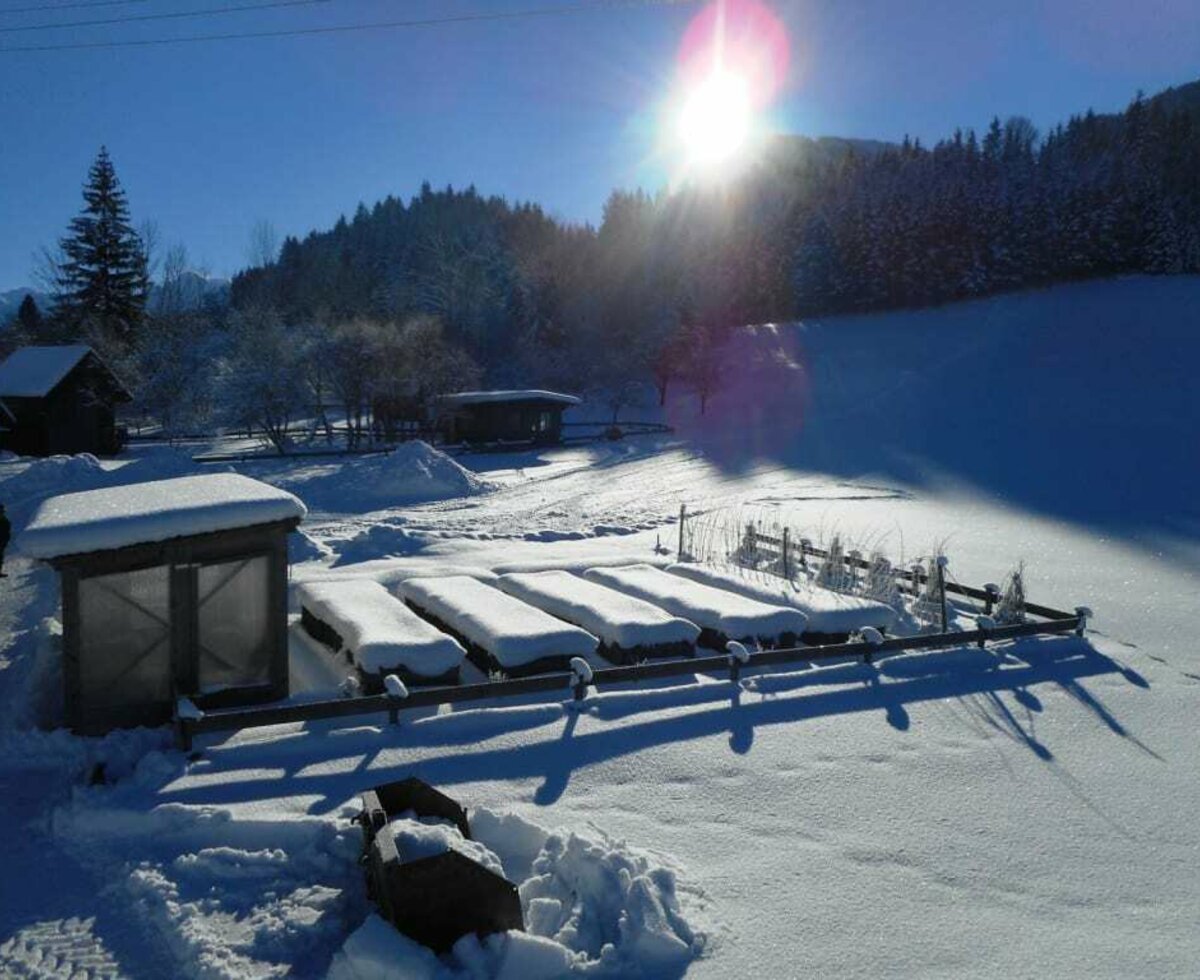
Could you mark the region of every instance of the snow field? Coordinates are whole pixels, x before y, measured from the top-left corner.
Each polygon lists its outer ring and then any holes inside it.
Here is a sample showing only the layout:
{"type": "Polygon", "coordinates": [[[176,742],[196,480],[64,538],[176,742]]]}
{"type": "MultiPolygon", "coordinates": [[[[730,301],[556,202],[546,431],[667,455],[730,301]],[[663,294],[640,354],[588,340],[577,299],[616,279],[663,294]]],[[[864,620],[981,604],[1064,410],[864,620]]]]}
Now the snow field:
{"type": "Polygon", "coordinates": [[[780,638],[790,635],[797,638],[805,631],[807,619],[798,609],[768,604],[728,591],[684,579],[647,564],[637,564],[615,568],[593,568],[584,573],[588,579],[646,601],[729,639],[756,639],[766,642],[778,642],[780,638]]]}
{"type": "Polygon", "coordinates": [[[807,618],[806,630],[815,633],[849,633],[867,625],[884,630],[893,630],[899,620],[897,612],[882,602],[855,596],[847,595],[806,583],[795,583],[775,575],[732,567],[725,569],[694,563],[677,563],[669,566],[667,571],[698,583],[738,594],[756,601],[800,610],[807,618]]]}
{"type": "Polygon", "coordinates": [[[551,570],[533,573],[512,573],[501,576],[496,583],[498,588],[558,618],[581,627],[596,635],[603,643],[625,649],[686,644],[694,645],[700,634],[700,628],[687,620],[670,615],[657,606],[565,571],[551,570]]]}
{"type": "Polygon", "coordinates": [[[437,677],[460,666],[466,652],[459,643],[421,618],[377,582],[369,579],[303,583],[296,588],[298,602],[313,615],[337,632],[358,666],[366,672],[381,673],[399,667],[422,677],[437,677]]]}
{"type": "Polygon", "coordinates": [[[522,668],[545,658],[586,657],[596,652],[599,640],[594,635],[560,620],[487,584],[469,576],[447,576],[439,578],[413,578],[400,582],[397,587],[400,594],[414,606],[438,619],[450,629],[487,653],[503,668],[522,668]]]}

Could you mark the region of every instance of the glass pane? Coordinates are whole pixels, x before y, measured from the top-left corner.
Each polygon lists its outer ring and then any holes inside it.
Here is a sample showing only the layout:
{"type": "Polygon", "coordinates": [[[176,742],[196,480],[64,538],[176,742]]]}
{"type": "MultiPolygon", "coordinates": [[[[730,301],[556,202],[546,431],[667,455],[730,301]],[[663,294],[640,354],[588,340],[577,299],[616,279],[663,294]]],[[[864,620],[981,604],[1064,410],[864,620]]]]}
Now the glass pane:
{"type": "Polygon", "coordinates": [[[269,605],[270,581],[270,560],[266,555],[203,566],[198,571],[199,685],[202,693],[233,687],[264,684],[269,681],[270,652],[269,605]]]}
{"type": "Polygon", "coordinates": [[[169,571],[166,566],[81,579],[79,585],[80,678],[83,711],[171,702],[169,571]]]}

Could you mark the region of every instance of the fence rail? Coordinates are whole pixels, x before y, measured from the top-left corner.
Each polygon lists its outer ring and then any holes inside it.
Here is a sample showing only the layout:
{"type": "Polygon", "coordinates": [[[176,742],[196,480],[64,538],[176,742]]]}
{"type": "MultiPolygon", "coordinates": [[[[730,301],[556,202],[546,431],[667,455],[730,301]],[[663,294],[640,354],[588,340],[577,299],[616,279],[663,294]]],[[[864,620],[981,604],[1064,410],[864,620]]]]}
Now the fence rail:
{"type": "Polygon", "coordinates": [[[311,702],[208,712],[197,718],[178,718],[175,724],[182,747],[187,750],[196,736],[246,728],[387,713],[392,723],[398,723],[400,710],[569,690],[580,700],[588,688],[703,673],[728,672],[734,681],[746,669],[845,658],[861,658],[865,663],[886,654],[919,650],[939,650],[1031,636],[1070,633],[1083,634],[1087,617],[1042,607],[1026,607],[1046,620],[962,631],[889,638],[875,643],[866,640],[818,647],[793,647],[752,652],[742,662],[729,653],[675,660],[647,661],[633,665],[594,669],[586,682],[573,671],[473,684],[412,689],[403,698],[384,694],[311,702]]]}

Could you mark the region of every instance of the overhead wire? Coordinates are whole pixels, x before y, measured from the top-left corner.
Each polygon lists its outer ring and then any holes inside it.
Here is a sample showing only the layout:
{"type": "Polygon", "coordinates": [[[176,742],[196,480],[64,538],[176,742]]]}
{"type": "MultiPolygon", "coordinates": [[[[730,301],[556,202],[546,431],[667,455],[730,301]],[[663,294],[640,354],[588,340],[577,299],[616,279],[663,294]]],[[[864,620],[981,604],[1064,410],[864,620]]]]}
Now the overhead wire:
{"type": "Polygon", "coordinates": [[[0,27],[0,33],[12,33],[96,26],[174,19],[194,18],[275,8],[301,6],[328,3],[332,0],[267,0],[263,2],[196,9],[184,11],[174,11],[116,17],[8,27],[0,27]]]}
{"type": "Polygon", "coordinates": [[[505,11],[481,11],[434,17],[273,30],[228,32],[145,39],[89,41],[1,47],[0,54],[45,52],[73,50],[123,48],[218,42],[234,40],[326,35],[377,30],[394,30],[572,15],[595,10],[663,6],[689,5],[697,0],[578,0],[578,2],[505,11]]]}

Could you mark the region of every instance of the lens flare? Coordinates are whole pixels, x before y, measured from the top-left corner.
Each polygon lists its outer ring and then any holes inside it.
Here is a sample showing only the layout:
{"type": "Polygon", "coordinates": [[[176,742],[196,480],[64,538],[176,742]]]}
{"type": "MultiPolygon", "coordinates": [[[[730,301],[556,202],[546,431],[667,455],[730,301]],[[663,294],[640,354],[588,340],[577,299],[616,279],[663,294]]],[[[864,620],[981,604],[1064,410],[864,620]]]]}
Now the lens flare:
{"type": "Polygon", "coordinates": [[[669,121],[663,132],[672,144],[677,181],[693,177],[720,178],[732,173],[764,128],[764,112],[783,85],[788,72],[789,46],[787,32],[779,18],[760,0],[716,0],[701,11],[688,26],[680,42],[669,121]]]}
{"type": "Polygon", "coordinates": [[[744,146],[750,131],[752,108],[749,89],[745,79],[728,71],[716,71],[697,85],[686,98],[678,119],[678,135],[690,164],[701,167],[711,167],[733,158],[744,146]]]}

